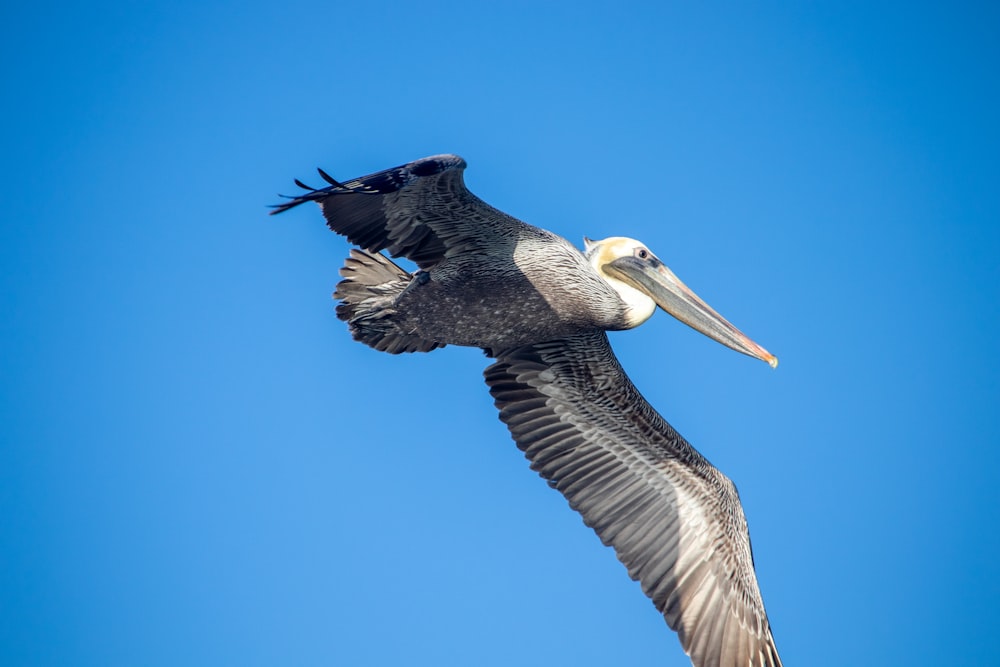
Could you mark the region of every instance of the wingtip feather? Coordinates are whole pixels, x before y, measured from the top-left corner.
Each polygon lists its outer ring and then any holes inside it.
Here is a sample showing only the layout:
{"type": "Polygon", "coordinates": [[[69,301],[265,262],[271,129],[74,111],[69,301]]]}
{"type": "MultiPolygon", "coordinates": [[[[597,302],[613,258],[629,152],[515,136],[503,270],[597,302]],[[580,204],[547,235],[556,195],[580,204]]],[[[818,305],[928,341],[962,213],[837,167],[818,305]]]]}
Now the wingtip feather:
{"type": "Polygon", "coordinates": [[[329,184],[335,187],[344,188],[344,185],[339,182],[333,178],[321,168],[317,168],[317,171],[321,178],[329,184]]]}

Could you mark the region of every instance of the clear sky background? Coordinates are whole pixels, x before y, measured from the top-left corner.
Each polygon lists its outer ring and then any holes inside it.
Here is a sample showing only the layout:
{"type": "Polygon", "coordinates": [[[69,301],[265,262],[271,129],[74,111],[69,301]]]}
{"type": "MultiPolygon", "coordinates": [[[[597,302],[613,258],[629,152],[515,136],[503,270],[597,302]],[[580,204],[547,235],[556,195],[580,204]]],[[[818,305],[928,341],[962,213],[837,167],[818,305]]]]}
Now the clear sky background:
{"type": "Polygon", "coordinates": [[[488,362],[478,350],[451,348],[405,358],[381,354],[352,341],[329,299],[349,244],[328,231],[312,205],[272,219],[265,208],[321,168],[346,179],[443,151],[466,157],[468,187],[494,206],[573,240],[623,234],[641,239],[711,305],[782,360],[776,371],[701,337],[661,312],[640,329],[611,336],[623,365],[652,404],[738,486],[747,513],[764,600],[785,665],[996,665],[1000,552],[998,300],[1000,293],[1000,13],[991,3],[816,3],[790,8],[783,3],[353,3],[168,2],[7,3],[3,6],[0,273],[0,663],[6,665],[687,665],[678,641],[614,556],[527,465],[497,417],[481,375],[488,362]]]}

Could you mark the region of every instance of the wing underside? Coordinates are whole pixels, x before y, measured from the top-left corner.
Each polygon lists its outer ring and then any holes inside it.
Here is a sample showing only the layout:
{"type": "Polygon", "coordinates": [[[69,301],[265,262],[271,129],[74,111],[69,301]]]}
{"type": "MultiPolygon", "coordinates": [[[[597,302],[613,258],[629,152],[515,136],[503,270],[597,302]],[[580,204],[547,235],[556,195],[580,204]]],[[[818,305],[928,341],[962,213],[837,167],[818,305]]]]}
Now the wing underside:
{"type": "Polygon", "coordinates": [[[618,557],[674,630],[696,667],[776,667],[780,665],[755,577],[746,523],[735,487],[662,419],[641,396],[620,367],[602,331],[551,342],[531,345],[502,352],[484,374],[501,416],[535,471],[561,492],[606,545],[613,546],[618,557]]]}
{"type": "Polygon", "coordinates": [[[286,211],[308,201],[318,202],[331,230],[347,237],[350,242],[370,252],[388,251],[393,257],[405,256],[423,269],[432,267],[447,255],[481,251],[515,240],[519,234],[530,226],[490,206],[471,193],[464,184],[463,173],[467,163],[456,155],[437,155],[348,181],[338,182],[320,169],[320,174],[329,186],[317,189],[296,181],[307,192],[273,208],[272,214],[286,211]]]}

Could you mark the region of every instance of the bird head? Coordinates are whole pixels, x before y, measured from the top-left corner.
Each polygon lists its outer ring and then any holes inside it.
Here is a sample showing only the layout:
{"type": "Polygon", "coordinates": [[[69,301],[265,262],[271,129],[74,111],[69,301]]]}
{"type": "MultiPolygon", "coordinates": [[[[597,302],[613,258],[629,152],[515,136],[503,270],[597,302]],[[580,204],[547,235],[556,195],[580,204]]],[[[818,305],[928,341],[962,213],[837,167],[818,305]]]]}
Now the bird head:
{"type": "Polygon", "coordinates": [[[672,271],[641,242],[626,237],[611,237],[600,241],[595,241],[585,238],[585,255],[594,269],[619,295],[627,307],[626,322],[629,328],[634,328],[647,320],[658,306],[671,315],[703,334],[732,349],[764,361],[773,367],[777,366],[778,360],[731,324],[709,306],[674,275],[672,271]]]}

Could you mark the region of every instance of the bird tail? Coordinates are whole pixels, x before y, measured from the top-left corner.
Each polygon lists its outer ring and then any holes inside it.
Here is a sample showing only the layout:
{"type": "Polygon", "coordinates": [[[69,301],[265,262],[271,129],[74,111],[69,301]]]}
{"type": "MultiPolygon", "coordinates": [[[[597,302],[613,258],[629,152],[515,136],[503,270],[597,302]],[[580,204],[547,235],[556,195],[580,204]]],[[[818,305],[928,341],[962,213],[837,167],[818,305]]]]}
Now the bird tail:
{"type": "Polygon", "coordinates": [[[348,323],[353,338],[378,350],[395,354],[405,352],[424,352],[445,346],[441,343],[425,339],[416,334],[403,332],[395,323],[395,302],[414,277],[381,254],[352,249],[339,273],[344,279],[337,285],[333,297],[341,302],[335,307],[338,318],[348,323]]]}

